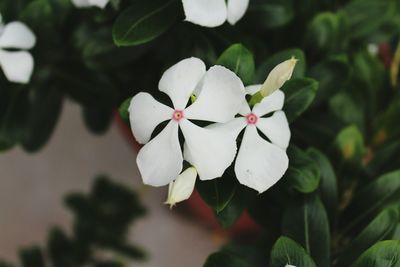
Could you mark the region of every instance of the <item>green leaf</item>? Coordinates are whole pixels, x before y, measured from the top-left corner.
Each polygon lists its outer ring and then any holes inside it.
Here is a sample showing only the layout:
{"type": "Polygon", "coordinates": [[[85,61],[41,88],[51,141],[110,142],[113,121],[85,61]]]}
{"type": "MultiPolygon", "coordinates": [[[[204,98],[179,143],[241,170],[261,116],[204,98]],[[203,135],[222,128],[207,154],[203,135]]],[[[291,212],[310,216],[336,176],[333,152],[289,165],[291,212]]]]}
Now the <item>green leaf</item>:
{"type": "Polygon", "coordinates": [[[107,131],[112,121],[113,115],[113,108],[111,107],[99,106],[84,106],[82,111],[85,124],[92,133],[101,134],[107,131]]]}
{"type": "Polygon", "coordinates": [[[387,241],[382,241],[374,245],[361,255],[361,256],[351,267],[400,267],[400,241],[389,240],[387,241]]]}
{"type": "Polygon", "coordinates": [[[289,23],[293,19],[294,15],[294,8],[292,0],[271,0],[267,1],[259,0],[252,0],[248,9],[246,16],[246,18],[250,20],[259,27],[269,29],[281,27],[289,23]]]}
{"type": "Polygon", "coordinates": [[[393,207],[389,207],[382,211],[363,231],[348,244],[340,256],[338,266],[348,266],[356,260],[364,251],[377,242],[383,240],[392,238],[398,224],[400,217],[399,209],[398,205],[393,207]]]}
{"type": "Polygon", "coordinates": [[[218,59],[216,63],[217,65],[221,65],[226,67],[238,75],[241,79],[245,85],[249,85],[253,83],[254,76],[255,72],[255,65],[253,55],[246,47],[241,44],[234,44],[227,48],[221,55],[218,59]]]}
{"type": "Polygon", "coordinates": [[[318,167],[313,160],[304,152],[298,148],[291,145],[288,150],[289,159],[290,163],[290,167],[285,175],[285,180],[289,185],[289,186],[302,193],[311,193],[317,189],[320,181],[320,172],[318,167]]]}
{"type": "Polygon", "coordinates": [[[28,122],[26,131],[26,137],[23,141],[23,147],[26,151],[35,152],[44,146],[48,141],[54,130],[62,109],[62,100],[63,95],[57,87],[49,85],[43,85],[35,90],[29,110],[28,122]]]}
{"type": "Polygon", "coordinates": [[[133,0],[132,5],[122,12],[115,22],[113,29],[113,35],[114,43],[119,46],[130,46],[143,44],[151,41],[162,34],[169,29],[176,20],[178,16],[179,7],[177,0],[170,0],[166,1],[162,0],[155,0],[149,1],[133,0]]]}
{"type": "Polygon", "coordinates": [[[119,109],[119,113],[124,122],[128,124],[128,125],[130,124],[129,117],[129,108],[132,97],[128,97],[120,106],[119,109]]]}
{"type": "Polygon", "coordinates": [[[336,13],[328,12],[324,12],[316,15],[311,22],[308,27],[306,34],[306,44],[310,51],[310,53],[317,54],[326,54],[332,52],[338,51],[344,46],[343,42],[346,40],[347,28],[347,19],[344,14],[340,12],[336,13]]]}
{"type": "Polygon", "coordinates": [[[274,67],[283,62],[293,57],[294,57],[298,60],[292,75],[292,79],[293,78],[303,77],[305,73],[306,65],[305,55],[301,49],[294,49],[290,49],[279,52],[271,56],[258,67],[256,72],[255,83],[264,83],[268,75],[274,67]]]}
{"type": "Polygon", "coordinates": [[[318,86],[318,82],[312,79],[306,78],[296,78],[288,81],[284,84],[281,90],[285,93],[285,99],[284,110],[287,118],[290,123],[297,119],[301,114],[309,108],[314,99],[317,92],[318,86]]]}
{"type": "Polygon", "coordinates": [[[285,237],[280,237],[276,242],[273,247],[271,253],[270,259],[270,263],[269,267],[283,267],[287,265],[299,266],[304,267],[317,267],[312,259],[302,247],[294,241],[289,238],[285,237]]]}
{"type": "Polygon", "coordinates": [[[333,95],[337,93],[344,88],[349,79],[351,70],[349,65],[346,59],[340,58],[330,58],[315,65],[311,68],[308,74],[310,77],[316,79],[319,83],[319,88],[315,100],[313,104],[318,105],[325,101],[330,99],[333,95]]]}
{"type": "Polygon", "coordinates": [[[338,193],[337,179],[332,165],[327,156],[320,151],[315,148],[309,148],[306,152],[309,157],[316,163],[319,168],[320,177],[319,192],[320,197],[327,211],[330,218],[330,222],[333,222],[334,215],[337,213],[338,193]]]}
{"type": "Polygon", "coordinates": [[[223,228],[228,228],[232,226],[238,220],[245,209],[255,194],[254,191],[240,185],[236,185],[236,191],[233,196],[231,200],[229,201],[224,209],[218,213],[215,214],[220,224],[223,228]]]}
{"type": "Polygon", "coordinates": [[[201,181],[196,184],[196,188],[202,198],[217,214],[224,210],[225,208],[232,199],[235,194],[237,186],[236,180],[234,176],[229,176],[225,174],[222,178],[215,179],[208,181],[201,181]]]}
{"type": "Polygon", "coordinates": [[[345,222],[346,229],[351,229],[358,225],[358,229],[361,227],[387,206],[400,200],[400,169],[383,175],[378,178],[364,187],[363,189],[356,193],[350,204],[343,215],[343,222],[345,222]]]}
{"type": "Polygon", "coordinates": [[[202,266],[205,267],[252,267],[254,266],[247,262],[243,259],[236,255],[224,252],[219,252],[212,254],[207,258],[206,263],[202,266]]]}
{"type": "Polygon", "coordinates": [[[350,2],[345,6],[344,11],[349,19],[351,38],[358,38],[370,35],[382,25],[386,21],[392,17],[396,9],[396,2],[391,0],[384,0],[380,1],[372,0],[355,0],[350,2]]]}
{"type": "Polygon", "coordinates": [[[335,144],[338,150],[341,160],[347,161],[352,165],[356,166],[360,166],[365,150],[364,144],[364,140],[363,136],[357,127],[353,125],[347,127],[340,131],[336,137],[335,144]]]}
{"type": "Polygon", "coordinates": [[[22,264],[23,267],[44,267],[45,265],[43,254],[40,248],[36,247],[32,247],[34,248],[27,249],[23,249],[19,254],[22,264]]]}
{"type": "Polygon", "coordinates": [[[283,234],[296,241],[302,245],[315,261],[316,265],[320,267],[326,267],[330,266],[330,234],[329,223],[327,215],[323,205],[317,195],[311,194],[313,195],[303,195],[296,199],[292,199],[290,205],[286,208],[283,216],[282,229],[283,234]]]}

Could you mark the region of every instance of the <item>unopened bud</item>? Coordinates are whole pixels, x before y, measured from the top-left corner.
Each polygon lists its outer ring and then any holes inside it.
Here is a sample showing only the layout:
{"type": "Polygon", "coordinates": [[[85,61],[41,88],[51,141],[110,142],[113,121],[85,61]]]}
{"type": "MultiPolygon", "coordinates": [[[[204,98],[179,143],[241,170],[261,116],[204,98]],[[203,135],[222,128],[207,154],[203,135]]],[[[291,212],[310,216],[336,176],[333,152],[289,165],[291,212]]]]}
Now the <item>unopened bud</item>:
{"type": "Polygon", "coordinates": [[[190,197],[194,190],[197,175],[197,171],[194,167],[190,167],[183,172],[173,181],[169,184],[168,198],[166,202],[164,203],[170,205],[171,208],[176,205],[176,203],[186,200],[190,197]]]}
{"type": "Polygon", "coordinates": [[[298,60],[293,57],[292,58],[281,63],[276,66],[269,74],[267,78],[262,86],[260,90],[261,96],[265,97],[271,94],[275,91],[281,88],[286,81],[290,79],[293,73],[296,64],[298,60]]]}

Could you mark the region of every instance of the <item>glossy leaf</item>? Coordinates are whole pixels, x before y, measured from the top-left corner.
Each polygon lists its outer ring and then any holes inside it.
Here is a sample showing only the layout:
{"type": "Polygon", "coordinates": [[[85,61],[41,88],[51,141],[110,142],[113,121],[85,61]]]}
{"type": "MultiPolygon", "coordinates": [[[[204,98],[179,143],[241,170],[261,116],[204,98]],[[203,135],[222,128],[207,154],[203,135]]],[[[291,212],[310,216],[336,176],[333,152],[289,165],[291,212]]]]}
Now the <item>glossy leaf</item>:
{"type": "Polygon", "coordinates": [[[293,199],[289,205],[285,210],[282,225],[282,234],[292,239],[302,245],[315,261],[316,265],[319,267],[326,267],[330,266],[330,231],[328,218],[325,209],[318,196],[314,194],[310,195],[303,195],[298,197],[298,199],[293,199]]]}
{"type": "Polygon", "coordinates": [[[374,245],[361,255],[361,257],[350,267],[396,267],[400,266],[400,241],[389,240],[387,241],[382,241],[374,245]]]}
{"type": "Polygon", "coordinates": [[[348,266],[352,263],[366,250],[371,246],[380,241],[387,239],[391,239],[395,231],[399,221],[400,217],[400,213],[398,205],[393,207],[389,207],[382,211],[361,233],[355,237],[345,249],[341,255],[339,262],[339,266],[348,266]]]}
{"type": "Polygon", "coordinates": [[[272,28],[276,28],[284,26],[292,20],[294,16],[294,8],[292,0],[272,0],[268,1],[256,0],[251,0],[249,8],[247,14],[248,19],[251,19],[258,22],[258,26],[269,29],[272,28]]]}
{"type": "Polygon", "coordinates": [[[337,148],[341,159],[348,162],[353,165],[357,166],[361,166],[361,161],[365,151],[364,140],[363,136],[359,130],[356,126],[348,126],[338,133],[335,142],[337,148]]]}
{"type": "Polygon", "coordinates": [[[241,79],[245,85],[249,85],[253,83],[254,76],[255,70],[255,66],[254,59],[252,54],[246,47],[241,44],[234,44],[226,49],[217,60],[216,65],[221,65],[226,67],[238,75],[241,79]]]}
{"type": "Polygon", "coordinates": [[[135,0],[131,1],[132,5],[122,12],[115,22],[113,29],[113,35],[114,43],[119,46],[130,46],[144,44],[156,38],[166,31],[176,21],[178,14],[178,0],[170,0],[166,1],[162,0],[143,1],[135,0]]]}
{"type": "Polygon", "coordinates": [[[298,266],[305,267],[317,267],[312,259],[307,253],[304,248],[297,243],[291,239],[287,237],[280,237],[276,242],[273,247],[271,252],[270,261],[269,267],[282,267],[288,265],[298,266]]]}
{"type": "Polygon", "coordinates": [[[283,85],[282,90],[285,94],[285,99],[284,110],[287,118],[290,123],[297,119],[301,114],[309,108],[313,101],[316,95],[318,87],[318,82],[312,79],[306,78],[296,78],[288,81],[283,85]]]}

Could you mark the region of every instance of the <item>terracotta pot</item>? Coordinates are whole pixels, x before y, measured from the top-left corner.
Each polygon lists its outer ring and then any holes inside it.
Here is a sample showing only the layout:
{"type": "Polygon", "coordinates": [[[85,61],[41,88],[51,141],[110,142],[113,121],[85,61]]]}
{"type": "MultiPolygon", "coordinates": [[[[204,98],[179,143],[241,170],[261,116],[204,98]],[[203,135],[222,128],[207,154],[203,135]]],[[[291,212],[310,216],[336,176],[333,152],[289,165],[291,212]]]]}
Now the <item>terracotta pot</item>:
{"type": "MultiPolygon", "coordinates": [[[[190,199],[180,204],[186,212],[196,220],[205,226],[213,230],[225,233],[231,237],[248,236],[246,237],[257,235],[261,232],[261,228],[248,214],[245,210],[236,223],[228,230],[223,230],[219,224],[212,210],[202,199],[197,191],[195,191],[190,198],[190,199]]],[[[125,139],[126,139],[135,151],[137,151],[142,147],[135,139],[132,134],[130,129],[122,119],[117,111],[115,113],[115,117],[117,125],[125,139]]]]}

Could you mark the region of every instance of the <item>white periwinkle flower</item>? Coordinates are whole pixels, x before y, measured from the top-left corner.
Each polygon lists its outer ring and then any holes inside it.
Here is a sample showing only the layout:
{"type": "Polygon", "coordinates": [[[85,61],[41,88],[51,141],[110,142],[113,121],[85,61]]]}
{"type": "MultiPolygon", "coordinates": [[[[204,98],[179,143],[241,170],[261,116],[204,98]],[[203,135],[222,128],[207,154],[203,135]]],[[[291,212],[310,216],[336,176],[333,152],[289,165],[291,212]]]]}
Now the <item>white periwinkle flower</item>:
{"type": "Polygon", "coordinates": [[[175,180],[175,181],[170,182],[169,186],[168,197],[167,201],[164,203],[170,205],[171,208],[176,205],[176,203],[186,200],[190,197],[194,190],[197,175],[197,171],[194,167],[190,167],[180,174],[175,180]]]}
{"type": "Polygon", "coordinates": [[[244,86],[240,79],[231,71],[221,66],[213,66],[207,72],[205,65],[199,58],[189,58],[181,61],[165,71],[159,83],[159,90],[167,94],[172,101],[173,109],[157,101],[149,93],[140,93],[132,98],[129,109],[131,129],[138,142],[146,145],[138,153],[137,162],[140,173],[145,184],[156,186],[167,185],[182,172],[183,158],[178,136],[178,128],[182,131],[185,142],[185,157],[190,154],[190,159],[186,159],[196,168],[201,180],[208,180],[221,176],[225,170],[232,162],[236,153],[235,140],[216,130],[199,127],[189,120],[198,120],[223,123],[231,120],[240,109],[244,101],[244,86]],[[157,136],[150,140],[155,127],[165,120],[169,122],[157,136]],[[187,107],[189,99],[195,90],[199,93],[196,101],[187,107]]]}
{"type": "Polygon", "coordinates": [[[108,4],[109,0],[72,0],[72,2],[76,7],[80,8],[84,8],[94,6],[101,8],[106,8],[104,7],[108,4]]]}
{"type": "Polygon", "coordinates": [[[23,50],[27,50],[33,48],[36,42],[36,38],[32,31],[23,23],[17,21],[11,22],[5,25],[2,23],[0,18],[0,65],[3,72],[6,77],[10,82],[23,83],[28,83],[33,71],[34,61],[32,55],[28,52],[23,50]],[[22,51],[14,51],[15,50],[20,50],[22,51]]]}
{"type": "MultiPolygon", "coordinates": [[[[291,135],[288,122],[284,112],[282,110],[284,103],[284,93],[280,90],[276,90],[275,92],[266,97],[251,110],[248,104],[245,104],[240,112],[241,117],[235,118],[227,124],[213,124],[208,127],[222,131],[231,138],[236,139],[240,132],[245,129],[241,145],[239,149],[234,168],[236,176],[240,183],[256,190],[260,193],[265,191],[276,183],[284,174],[288,167],[288,158],[286,152],[291,135]],[[268,140],[261,136],[258,131],[259,131],[268,138],[268,140]],[[264,116],[273,114],[267,118],[264,116]]],[[[246,91],[251,94],[258,92],[262,85],[254,85],[246,87],[246,91]]]]}
{"type": "Polygon", "coordinates": [[[187,21],[206,27],[216,27],[222,25],[226,21],[233,25],[244,16],[249,4],[249,0],[186,0],[182,0],[184,10],[187,21]]]}

